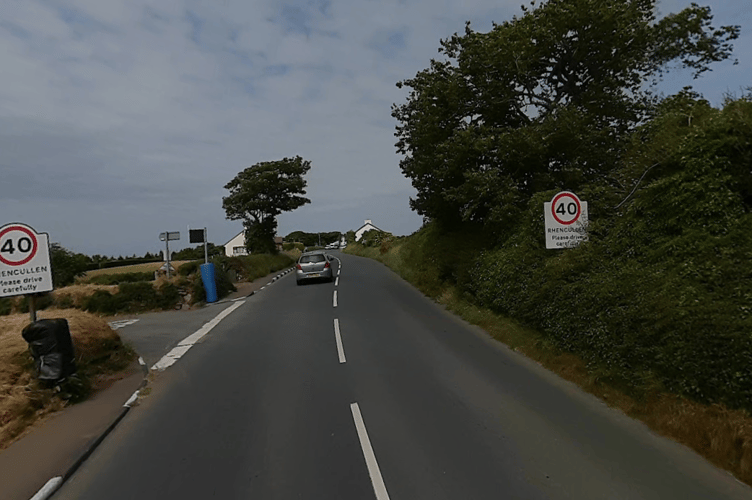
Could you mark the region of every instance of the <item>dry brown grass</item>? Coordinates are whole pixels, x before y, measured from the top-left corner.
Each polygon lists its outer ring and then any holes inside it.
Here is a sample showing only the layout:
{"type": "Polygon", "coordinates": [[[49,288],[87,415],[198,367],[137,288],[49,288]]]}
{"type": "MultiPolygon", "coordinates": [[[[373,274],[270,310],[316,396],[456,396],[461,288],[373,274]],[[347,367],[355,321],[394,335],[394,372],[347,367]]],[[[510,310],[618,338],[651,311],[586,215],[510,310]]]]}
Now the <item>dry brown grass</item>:
{"type": "MultiPolygon", "coordinates": [[[[142,272],[154,272],[164,265],[164,262],[152,262],[150,263],[136,264],[132,265],[92,270],[87,272],[81,279],[83,281],[92,277],[102,275],[142,272]]],[[[193,261],[171,261],[171,265],[177,270],[184,264],[193,261]]]]}
{"type": "Polygon", "coordinates": [[[63,302],[65,297],[69,297],[73,307],[77,308],[81,308],[85,299],[92,295],[96,290],[105,290],[115,295],[119,291],[119,287],[115,285],[75,284],[52,291],[51,294],[56,304],[63,302]]]}
{"type": "MultiPolygon", "coordinates": [[[[16,314],[8,316],[0,316],[0,451],[22,436],[33,425],[65,407],[66,402],[55,395],[54,390],[42,386],[36,379],[27,344],[20,333],[29,322],[29,314],[16,314]]],[[[102,318],[74,309],[47,309],[38,313],[38,319],[53,318],[64,318],[68,321],[74,344],[78,374],[87,386],[95,386],[100,375],[119,370],[130,364],[133,358],[133,352],[124,346],[119,337],[102,318]]]]}

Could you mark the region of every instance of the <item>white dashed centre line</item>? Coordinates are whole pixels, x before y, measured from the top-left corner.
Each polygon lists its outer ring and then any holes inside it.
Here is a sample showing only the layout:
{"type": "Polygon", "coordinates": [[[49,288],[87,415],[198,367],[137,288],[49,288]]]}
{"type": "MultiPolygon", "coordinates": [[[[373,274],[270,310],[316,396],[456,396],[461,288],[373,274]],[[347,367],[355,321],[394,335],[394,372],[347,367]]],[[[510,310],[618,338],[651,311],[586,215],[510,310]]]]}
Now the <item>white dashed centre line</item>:
{"type": "Polygon", "coordinates": [[[338,286],[339,278],[338,276],[335,281],[335,286],[338,286]]]}
{"type": "Polygon", "coordinates": [[[333,293],[333,307],[337,308],[337,292],[336,289],[333,293]]]}
{"type": "Polygon", "coordinates": [[[340,332],[339,320],[334,318],[334,324],[335,336],[338,354],[339,360],[341,364],[346,362],[343,345],[340,332]]]}
{"type": "Polygon", "coordinates": [[[389,496],[386,489],[374,452],[369,439],[361,413],[357,403],[351,403],[351,409],[358,435],[364,456],[377,500],[389,500],[389,496]]]}

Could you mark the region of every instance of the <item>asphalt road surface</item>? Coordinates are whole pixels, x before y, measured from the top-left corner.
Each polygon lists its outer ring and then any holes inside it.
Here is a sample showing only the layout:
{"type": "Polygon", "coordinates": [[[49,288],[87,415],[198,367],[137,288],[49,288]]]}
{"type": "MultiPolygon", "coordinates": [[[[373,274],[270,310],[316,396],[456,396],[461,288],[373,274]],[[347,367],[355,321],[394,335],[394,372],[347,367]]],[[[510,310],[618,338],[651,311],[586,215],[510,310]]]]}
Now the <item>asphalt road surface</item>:
{"type": "Polygon", "coordinates": [[[487,337],[478,330],[449,315],[378,262],[334,252],[342,260],[338,282],[297,286],[291,273],[246,301],[151,384],[151,390],[70,480],[54,495],[54,499],[280,499],[456,500],[461,499],[752,499],[751,490],[687,449],[662,438],[487,337]]]}

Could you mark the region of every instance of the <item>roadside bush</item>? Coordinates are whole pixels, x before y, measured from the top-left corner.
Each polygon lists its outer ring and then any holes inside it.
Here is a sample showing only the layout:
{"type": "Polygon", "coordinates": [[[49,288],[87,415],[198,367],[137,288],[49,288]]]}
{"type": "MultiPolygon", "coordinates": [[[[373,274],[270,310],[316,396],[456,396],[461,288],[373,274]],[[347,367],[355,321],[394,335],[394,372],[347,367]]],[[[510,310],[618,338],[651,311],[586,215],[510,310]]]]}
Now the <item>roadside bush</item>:
{"type": "Polygon", "coordinates": [[[179,302],[181,298],[177,286],[169,282],[164,282],[156,289],[152,282],[138,282],[134,283],[124,283],[119,286],[119,292],[114,295],[105,290],[97,290],[91,296],[84,300],[82,307],[86,311],[111,315],[120,312],[141,312],[153,310],[164,310],[173,309],[179,302]]]}
{"type": "Polygon", "coordinates": [[[100,313],[110,315],[112,315],[118,312],[118,302],[114,295],[105,290],[96,290],[93,294],[86,299],[83,304],[83,310],[94,313],[100,313]]]}
{"type": "Polygon", "coordinates": [[[13,303],[11,299],[11,298],[6,297],[2,297],[1,299],[0,297],[0,315],[7,315],[11,314],[13,307],[13,303]]]}
{"type": "Polygon", "coordinates": [[[195,273],[198,273],[200,269],[200,265],[204,262],[202,261],[193,261],[184,264],[179,267],[177,271],[180,276],[188,276],[195,273]]]}
{"type": "MultiPolygon", "coordinates": [[[[48,293],[44,293],[44,294],[37,296],[35,304],[36,310],[43,310],[53,305],[54,301],[52,295],[48,293]]],[[[20,302],[18,304],[19,311],[23,313],[28,313],[30,310],[30,300],[28,295],[25,295],[20,298],[20,302]]]]}
{"type": "Polygon", "coordinates": [[[138,282],[134,283],[123,283],[119,288],[119,292],[116,296],[118,303],[120,309],[133,312],[152,309],[159,304],[159,296],[157,291],[151,283],[147,282],[138,282]]]}
{"type": "Polygon", "coordinates": [[[181,299],[180,293],[177,285],[170,282],[164,282],[157,288],[158,296],[157,306],[164,310],[173,309],[177,306],[181,299]]]}
{"type": "Polygon", "coordinates": [[[86,283],[104,285],[118,285],[122,283],[129,283],[145,281],[154,281],[154,273],[150,272],[133,272],[131,273],[107,274],[94,276],[85,281],[88,282],[86,283]]]}

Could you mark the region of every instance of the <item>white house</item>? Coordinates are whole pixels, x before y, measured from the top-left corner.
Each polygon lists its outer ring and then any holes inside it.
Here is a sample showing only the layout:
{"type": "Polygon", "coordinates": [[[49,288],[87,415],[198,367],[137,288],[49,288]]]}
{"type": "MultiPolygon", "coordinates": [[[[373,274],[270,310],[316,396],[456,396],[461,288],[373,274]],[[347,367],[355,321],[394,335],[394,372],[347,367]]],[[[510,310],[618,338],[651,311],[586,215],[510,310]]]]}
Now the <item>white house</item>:
{"type": "MultiPolygon", "coordinates": [[[[226,256],[230,257],[235,256],[249,255],[245,245],[245,232],[242,231],[224,245],[226,256]]],[[[274,241],[278,251],[282,251],[283,238],[275,235],[274,241]]]]}
{"type": "Polygon", "coordinates": [[[364,225],[355,231],[355,242],[359,241],[365,233],[371,230],[376,230],[381,232],[385,232],[373,225],[371,219],[367,219],[364,221],[364,225]]]}
{"type": "Polygon", "coordinates": [[[247,250],[245,246],[245,234],[243,230],[224,245],[225,251],[226,256],[230,257],[235,256],[246,255],[248,254],[247,250]]]}

